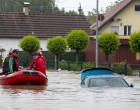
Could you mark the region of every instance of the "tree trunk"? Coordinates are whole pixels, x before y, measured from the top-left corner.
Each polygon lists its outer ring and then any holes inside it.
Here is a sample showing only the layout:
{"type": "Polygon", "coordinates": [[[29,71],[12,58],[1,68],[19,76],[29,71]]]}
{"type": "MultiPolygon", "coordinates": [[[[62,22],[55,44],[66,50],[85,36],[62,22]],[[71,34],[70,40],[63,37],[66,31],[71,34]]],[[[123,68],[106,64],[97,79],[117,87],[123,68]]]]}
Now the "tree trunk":
{"type": "Polygon", "coordinates": [[[79,53],[80,52],[76,51],[76,61],[75,61],[78,65],[79,61],[79,53]]]}
{"type": "Polygon", "coordinates": [[[105,54],[105,60],[107,64],[109,63],[108,60],[108,54],[105,54]]]}
{"type": "Polygon", "coordinates": [[[57,70],[57,55],[55,55],[55,70],[57,70]]]}

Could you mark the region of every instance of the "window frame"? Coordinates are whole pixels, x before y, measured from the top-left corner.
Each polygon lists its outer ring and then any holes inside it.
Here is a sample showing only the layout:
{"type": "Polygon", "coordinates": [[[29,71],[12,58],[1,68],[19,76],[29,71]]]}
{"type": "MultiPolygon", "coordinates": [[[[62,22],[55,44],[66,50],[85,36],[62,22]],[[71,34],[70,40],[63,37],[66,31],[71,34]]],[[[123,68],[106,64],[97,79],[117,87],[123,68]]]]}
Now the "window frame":
{"type": "Polygon", "coordinates": [[[118,36],[119,34],[119,28],[121,27],[117,26],[110,26],[110,30],[113,34],[114,33],[116,32],[118,36]],[[116,28],[118,32],[114,31],[115,32],[112,31],[114,27],[114,30],[116,28]]]}
{"type": "Polygon", "coordinates": [[[135,4],[134,7],[134,11],[136,12],[140,12],[140,4],[135,4]],[[138,10],[136,10],[136,5],[137,7],[138,10]],[[139,10],[138,8],[139,5],[139,10]]]}
{"type": "Polygon", "coordinates": [[[132,31],[132,25],[124,25],[124,35],[128,36],[131,35],[132,31]]]}

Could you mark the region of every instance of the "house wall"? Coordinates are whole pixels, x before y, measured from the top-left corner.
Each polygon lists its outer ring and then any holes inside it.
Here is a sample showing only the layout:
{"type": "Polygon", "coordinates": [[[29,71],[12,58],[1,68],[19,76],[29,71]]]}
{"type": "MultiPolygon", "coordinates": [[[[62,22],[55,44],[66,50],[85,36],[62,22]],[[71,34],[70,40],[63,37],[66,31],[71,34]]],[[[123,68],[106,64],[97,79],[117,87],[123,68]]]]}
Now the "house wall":
{"type": "MultiPolygon", "coordinates": [[[[129,64],[140,64],[140,60],[137,60],[136,57],[136,53],[132,53],[132,51],[130,49],[129,42],[128,40],[130,36],[124,36],[124,26],[127,25],[131,25],[132,27],[132,33],[136,31],[140,31],[140,24],[139,20],[140,16],[140,12],[136,12],[135,9],[135,4],[140,5],[140,0],[132,0],[134,1],[130,4],[124,9],[114,17],[114,21],[111,21],[109,22],[101,28],[99,30],[99,34],[106,32],[110,32],[111,30],[111,26],[119,26],[119,37],[121,41],[121,45],[114,55],[113,54],[110,58],[109,56],[109,62],[111,63],[116,62],[120,62],[124,61],[128,63],[129,64]],[[117,19],[122,19],[118,21],[117,20],[117,19]]],[[[95,62],[95,53],[96,55],[95,48],[96,41],[95,39],[89,43],[89,46],[87,50],[86,56],[86,61],[95,62]],[[93,57],[94,55],[94,59],[93,57]]],[[[103,53],[102,53],[100,49],[99,50],[99,56],[98,63],[101,64],[105,62],[105,57],[103,53]]],[[[96,38],[95,36],[94,38],[96,38]]]]}
{"type": "Polygon", "coordinates": [[[135,6],[136,4],[140,5],[140,0],[133,0],[133,2],[129,5],[117,15],[114,17],[114,21],[111,21],[109,22],[103,27],[99,30],[99,33],[108,32],[112,31],[111,30],[111,28],[109,27],[114,26],[119,26],[119,34],[121,39],[125,39],[127,38],[128,40],[129,36],[121,36],[124,35],[124,26],[127,25],[131,25],[132,27],[132,33],[136,31],[140,31],[140,25],[139,20],[140,16],[140,12],[136,12],[135,10],[135,6]],[[118,21],[117,20],[117,19],[122,19],[118,21]]]}
{"type": "MultiPolygon", "coordinates": [[[[91,62],[95,64],[96,50],[96,40],[92,38],[91,38],[89,43],[88,46],[88,47],[85,54],[85,61],[87,62],[91,62]]],[[[105,61],[105,56],[101,49],[99,47],[98,56],[98,62],[99,64],[103,64],[107,61],[105,61]]],[[[109,62],[112,62],[110,63],[114,62],[114,55],[110,56],[109,57],[109,62]]]]}
{"type": "MultiPolygon", "coordinates": [[[[21,51],[23,50],[19,47],[19,43],[21,39],[17,38],[0,38],[0,46],[6,50],[4,53],[2,53],[5,58],[9,52],[10,48],[15,49],[19,49],[21,51]]],[[[47,51],[46,44],[47,46],[47,40],[42,38],[40,39],[41,45],[41,49],[42,47],[43,51],[47,51]]]]}

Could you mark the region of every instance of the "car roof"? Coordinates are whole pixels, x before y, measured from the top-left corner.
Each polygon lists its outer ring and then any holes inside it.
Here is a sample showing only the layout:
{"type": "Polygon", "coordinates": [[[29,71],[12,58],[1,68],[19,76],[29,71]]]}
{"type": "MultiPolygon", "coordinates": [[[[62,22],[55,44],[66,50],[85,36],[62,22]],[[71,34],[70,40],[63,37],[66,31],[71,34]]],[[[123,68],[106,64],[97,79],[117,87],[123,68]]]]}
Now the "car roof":
{"type": "Polygon", "coordinates": [[[87,77],[89,76],[100,75],[113,75],[114,73],[111,69],[105,68],[88,68],[90,69],[86,69],[81,72],[81,81],[87,77]]]}
{"type": "Polygon", "coordinates": [[[118,75],[91,75],[93,76],[88,76],[85,78],[118,78],[118,77],[122,78],[122,76],[118,75]]]}

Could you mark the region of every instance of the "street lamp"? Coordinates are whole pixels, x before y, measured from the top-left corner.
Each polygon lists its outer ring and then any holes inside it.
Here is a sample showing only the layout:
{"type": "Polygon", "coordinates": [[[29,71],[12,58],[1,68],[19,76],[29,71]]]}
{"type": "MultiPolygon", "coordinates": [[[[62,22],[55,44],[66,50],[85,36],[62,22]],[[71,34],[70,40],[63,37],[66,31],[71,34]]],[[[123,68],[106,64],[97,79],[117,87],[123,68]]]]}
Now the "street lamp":
{"type": "Polygon", "coordinates": [[[98,0],[97,0],[96,9],[96,63],[95,67],[98,68],[98,0]]]}

